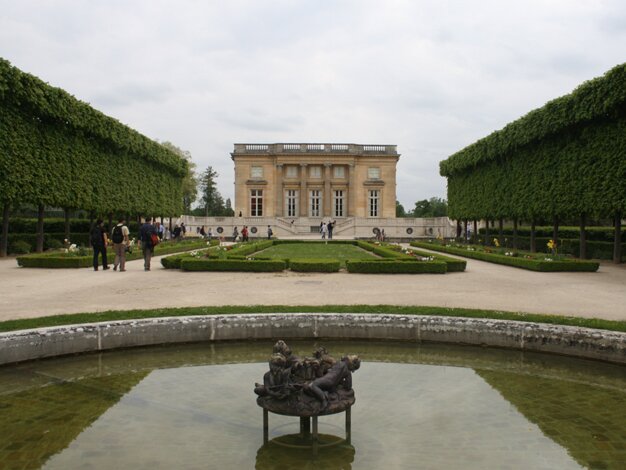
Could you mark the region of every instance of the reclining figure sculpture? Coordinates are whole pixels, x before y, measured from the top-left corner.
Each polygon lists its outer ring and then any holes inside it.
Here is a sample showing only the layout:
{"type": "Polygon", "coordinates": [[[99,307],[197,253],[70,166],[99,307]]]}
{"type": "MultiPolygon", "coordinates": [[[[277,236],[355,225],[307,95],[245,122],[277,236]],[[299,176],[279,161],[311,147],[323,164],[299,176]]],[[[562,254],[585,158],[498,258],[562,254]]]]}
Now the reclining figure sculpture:
{"type": "Polygon", "coordinates": [[[263,384],[256,383],[254,391],[258,396],[257,402],[260,406],[275,413],[302,416],[314,416],[322,414],[330,414],[345,410],[355,402],[354,391],[352,387],[352,373],[360,368],[360,359],[355,355],[347,355],[336,361],[323,346],[314,351],[312,357],[300,358],[294,355],[286,343],[280,339],[274,346],[269,362],[269,371],[264,374],[263,384]]]}

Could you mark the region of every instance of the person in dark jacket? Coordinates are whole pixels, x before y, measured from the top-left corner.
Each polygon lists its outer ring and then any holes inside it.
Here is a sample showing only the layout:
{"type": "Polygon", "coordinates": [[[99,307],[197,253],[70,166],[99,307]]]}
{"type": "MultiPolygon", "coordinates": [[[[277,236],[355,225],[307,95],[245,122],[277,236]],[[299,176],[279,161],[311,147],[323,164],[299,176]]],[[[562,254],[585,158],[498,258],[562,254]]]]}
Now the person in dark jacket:
{"type": "Polygon", "coordinates": [[[155,235],[158,239],[158,235],[156,229],[152,224],[152,218],[147,217],[143,225],[141,226],[139,234],[139,239],[144,259],[144,271],[150,271],[151,258],[154,252],[154,247],[152,241],[152,235],[155,235]]]}
{"type": "Polygon", "coordinates": [[[102,219],[98,219],[91,231],[90,236],[90,241],[93,248],[93,266],[95,271],[98,271],[98,258],[101,253],[102,255],[103,270],[109,269],[107,262],[106,243],[107,241],[102,219]]]}

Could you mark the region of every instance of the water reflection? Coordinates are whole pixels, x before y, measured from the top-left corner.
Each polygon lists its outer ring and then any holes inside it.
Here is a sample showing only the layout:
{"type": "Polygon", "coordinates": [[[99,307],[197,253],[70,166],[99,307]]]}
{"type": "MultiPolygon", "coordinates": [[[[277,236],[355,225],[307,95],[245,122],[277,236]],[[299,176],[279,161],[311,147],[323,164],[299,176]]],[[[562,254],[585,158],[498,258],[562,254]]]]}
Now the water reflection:
{"type": "Polygon", "coordinates": [[[260,447],[257,453],[255,468],[259,470],[289,470],[314,469],[337,470],[350,470],[355,459],[355,447],[344,443],[324,447],[324,444],[345,441],[341,437],[321,434],[319,437],[322,445],[315,456],[311,449],[291,448],[285,446],[285,437],[290,438],[297,442],[297,434],[295,435],[279,437],[260,447]],[[284,441],[278,444],[277,440],[284,441]]]}
{"type": "MultiPolygon", "coordinates": [[[[338,448],[318,457],[328,459],[316,467],[307,453],[262,446],[262,413],[255,403],[252,389],[255,379],[265,371],[269,342],[205,344],[131,350],[45,361],[0,368],[0,468],[8,468],[222,468],[278,468],[274,462],[284,462],[280,468],[337,468],[450,468],[623,468],[626,461],[626,369],[620,366],[544,355],[448,345],[352,342],[322,342],[338,354],[353,352],[364,358],[362,369],[354,378],[357,401],[353,409],[352,446],[338,448]]],[[[297,419],[272,416],[270,438],[299,431],[297,419]]],[[[320,433],[343,435],[343,416],[320,419],[320,433]]],[[[289,342],[295,352],[308,352],[317,345],[312,342],[289,342]]]]}

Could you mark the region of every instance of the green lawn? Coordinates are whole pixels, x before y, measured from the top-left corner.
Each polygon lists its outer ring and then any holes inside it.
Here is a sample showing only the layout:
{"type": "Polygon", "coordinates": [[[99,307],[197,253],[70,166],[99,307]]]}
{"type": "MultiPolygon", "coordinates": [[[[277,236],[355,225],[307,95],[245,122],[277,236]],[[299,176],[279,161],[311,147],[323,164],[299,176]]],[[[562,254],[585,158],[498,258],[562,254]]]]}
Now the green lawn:
{"type": "Polygon", "coordinates": [[[323,259],[338,259],[344,268],[346,259],[354,260],[378,258],[379,257],[356,246],[348,244],[326,244],[322,242],[312,242],[310,243],[287,243],[273,246],[254,254],[263,257],[268,257],[274,259],[296,259],[300,258],[323,259]]]}

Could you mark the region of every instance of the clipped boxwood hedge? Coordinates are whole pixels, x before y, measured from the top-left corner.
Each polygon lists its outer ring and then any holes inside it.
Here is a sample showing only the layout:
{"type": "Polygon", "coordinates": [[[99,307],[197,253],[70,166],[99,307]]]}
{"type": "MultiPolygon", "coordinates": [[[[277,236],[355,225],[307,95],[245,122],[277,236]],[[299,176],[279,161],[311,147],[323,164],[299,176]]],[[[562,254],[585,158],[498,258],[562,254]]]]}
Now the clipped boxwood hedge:
{"type": "MultiPolygon", "coordinates": [[[[78,256],[68,255],[58,251],[39,254],[32,254],[16,257],[17,265],[22,267],[43,268],[84,268],[93,266],[93,253],[82,256],[78,256]]],[[[207,242],[203,240],[198,241],[170,242],[162,243],[155,248],[154,256],[160,256],[207,247],[207,242]]],[[[136,246],[132,253],[126,253],[126,262],[143,258],[142,250],[136,246]]],[[[107,250],[107,256],[108,264],[113,264],[115,255],[111,246],[107,250]]],[[[215,244],[212,240],[210,244],[215,244]]]]}
{"type": "Polygon", "coordinates": [[[599,267],[599,263],[590,261],[568,260],[556,260],[552,261],[514,257],[493,253],[488,253],[477,251],[471,251],[464,249],[421,242],[413,242],[412,245],[428,249],[489,262],[541,272],[593,272],[597,271],[599,267]]]}
{"type": "Polygon", "coordinates": [[[290,270],[300,272],[338,272],[340,268],[340,261],[335,259],[289,259],[289,266],[290,270]]]}
{"type": "Polygon", "coordinates": [[[429,273],[444,274],[448,271],[446,263],[442,261],[422,262],[407,262],[390,260],[383,262],[356,260],[353,261],[347,260],[345,265],[349,273],[375,273],[398,274],[410,274],[429,273]]]}
{"type": "MultiPolygon", "coordinates": [[[[467,261],[449,257],[438,254],[435,254],[415,249],[411,250],[416,254],[420,256],[427,257],[433,257],[437,261],[444,261],[447,265],[447,272],[461,272],[465,271],[466,267],[467,261]]],[[[416,242],[411,242],[411,246],[417,246],[413,244],[416,242]]]]}
{"type": "Polygon", "coordinates": [[[286,263],[282,260],[247,260],[225,259],[193,258],[183,258],[180,263],[181,269],[185,271],[235,271],[258,272],[278,272],[286,269],[286,263]]]}

